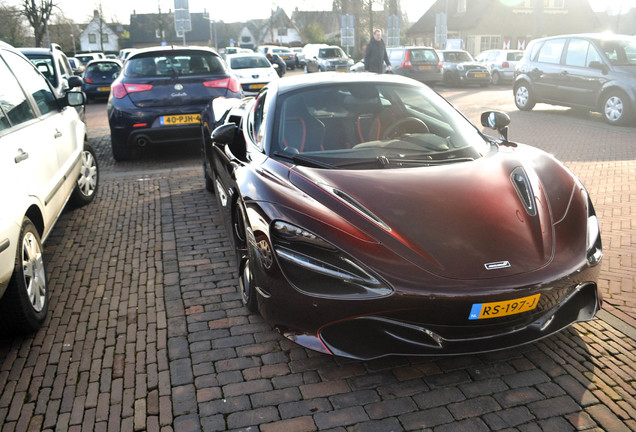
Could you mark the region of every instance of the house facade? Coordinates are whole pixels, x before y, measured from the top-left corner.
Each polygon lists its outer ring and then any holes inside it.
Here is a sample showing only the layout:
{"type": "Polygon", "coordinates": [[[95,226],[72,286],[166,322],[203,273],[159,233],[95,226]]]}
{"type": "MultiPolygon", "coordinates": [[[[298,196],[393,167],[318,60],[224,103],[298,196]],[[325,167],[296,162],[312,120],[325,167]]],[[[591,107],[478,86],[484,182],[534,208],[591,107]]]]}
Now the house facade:
{"type": "Polygon", "coordinates": [[[541,37],[562,34],[592,32],[600,30],[600,21],[586,0],[521,0],[514,2],[503,2],[487,0],[439,0],[406,32],[410,43],[431,46],[442,49],[451,43],[455,47],[460,46],[475,55],[487,49],[525,49],[529,41],[541,37]],[[436,23],[447,11],[447,39],[443,38],[436,23]]]}
{"type": "Polygon", "coordinates": [[[111,28],[111,26],[103,21],[100,16],[99,11],[95,10],[92,19],[79,35],[79,40],[80,50],[83,52],[108,52],[117,53],[120,49],[119,37],[118,33],[111,28]]]}

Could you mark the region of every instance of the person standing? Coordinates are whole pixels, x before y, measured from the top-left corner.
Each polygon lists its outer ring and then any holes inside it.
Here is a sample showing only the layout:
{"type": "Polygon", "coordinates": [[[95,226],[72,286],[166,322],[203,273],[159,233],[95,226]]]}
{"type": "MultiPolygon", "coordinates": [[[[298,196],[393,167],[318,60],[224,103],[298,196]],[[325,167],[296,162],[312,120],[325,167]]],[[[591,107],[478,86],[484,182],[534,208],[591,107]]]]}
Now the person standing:
{"type": "Polygon", "coordinates": [[[278,65],[276,69],[278,74],[281,79],[286,72],[286,64],[277,54],[273,54],[268,52],[266,55],[267,58],[273,66],[274,64],[278,65]]]}
{"type": "Polygon", "coordinates": [[[383,63],[386,63],[388,71],[391,71],[391,66],[386,49],[385,43],[382,39],[382,31],[379,29],[374,29],[373,36],[370,41],[366,46],[364,62],[365,66],[365,70],[372,72],[379,73],[383,73],[383,63]]]}

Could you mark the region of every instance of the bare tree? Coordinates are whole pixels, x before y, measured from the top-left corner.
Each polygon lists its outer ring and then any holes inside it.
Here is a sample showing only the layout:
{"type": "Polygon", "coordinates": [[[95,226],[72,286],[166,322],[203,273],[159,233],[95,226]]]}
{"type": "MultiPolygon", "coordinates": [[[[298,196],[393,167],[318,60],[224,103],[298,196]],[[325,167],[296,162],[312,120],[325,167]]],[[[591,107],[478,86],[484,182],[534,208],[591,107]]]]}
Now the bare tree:
{"type": "Polygon", "coordinates": [[[35,46],[40,47],[45,34],[48,22],[56,5],[52,0],[39,0],[39,3],[34,0],[23,0],[22,5],[23,9],[22,12],[27,19],[34,31],[35,46]]]}
{"type": "Polygon", "coordinates": [[[27,37],[27,29],[21,11],[16,7],[7,5],[3,2],[0,2],[0,39],[14,46],[24,46],[27,37]]]}

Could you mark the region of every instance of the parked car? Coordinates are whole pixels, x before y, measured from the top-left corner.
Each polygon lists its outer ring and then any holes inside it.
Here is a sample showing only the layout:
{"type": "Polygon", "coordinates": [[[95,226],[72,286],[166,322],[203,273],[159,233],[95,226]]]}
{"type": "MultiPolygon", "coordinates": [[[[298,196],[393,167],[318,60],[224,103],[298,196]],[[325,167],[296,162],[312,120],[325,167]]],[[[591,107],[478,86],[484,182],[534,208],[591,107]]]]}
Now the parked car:
{"type": "MultiPolygon", "coordinates": [[[[75,75],[68,59],[59,45],[53,43],[47,48],[21,48],[19,49],[36,67],[41,74],[48,80],[52,87],[55,94],[58,98],[64,98],[68,91],[75,91],[80,92],[83,82],[82,78],[75,75]]],[[[84,104],[74,106],[83,122],[85,118],[85,108],[84,104]]]]}
{"type": "Polygon", "coordinates": [[[217,99],[212,103],[211,133],[204,135],[204,178],[216,197],[222,219],[234,247],[241,297],[248,310],[257,311],[284,336],[304,347],[334,355],[366,360],[391,355],[434,355],[482,352],[528,343],[562,330],[574,322],[591,320],[602,305],[597,285],[602,251],[598,220],[587,191],[568,168],[538,148],[509,141],[506,132],[510,119],[504,112],[486,111],[482,116],[482,126],[498,129],[500,138],[488,137],[428,86],[405,77],[388,74],[324,74],[296,76],[270,82],[256,97],[239,100],[217,99]]]}
{"type": "Polygon", "coordinates": [[[287,68],[291,70],[295,69],[297,61],[296,56],[290,49],[286,47],[266,45],[258,47],[257,51],[263,54],[269,53],[278,55],[285,63],[287,68]]]}
{"type": "Polygon", "coordinates": [[[241,84],[244,95],[255,95],[270,81],[279,77],[276,70],[264,55],[252,52],[251,54],[232,54],[226,56],[226,63],[232,73],[237,77],[241,84]]]}
{"type": "Polygon", "coordinates": [[[623,125],[636,119],[636,39],[630,36],[606,34],[577,34],[551,37],[533,40],[528,46],[517,66],[513,88],[515,103],[520,110],[531,110],[536,103],[543,103],[582,108],[601,113],[608,124],[623,125]]]}
{"type": "Polygon", "coordinates": [[[89,101],[92,98],[105,97],[109,96],[111,89],[111,85],[121,71],[122,65],[120,61],[116,59],[91,60],[87,65],[83,77],[84,82],[83,89],[89,101]]]}
{"type": "Polygon", "coordinates": [[[100,52],[93,52],[91,53],[78,53],[75,57],[79,60],[85,65],[89,62],[93,60],[96,60],[105,58],[104,54],[100,52]]]}
{"type": "Polygon", "coordinates": [[[137,49],[133,48],[124,48],[119,51],[118,58],[122,63],[125,62],[129,55],[137,49]]]}
{"type": "Polygon", "coordinates": [[[137,50],[128,57],[122,72],[113,83],[107,106],[113,156],[116,161],[128,159],[141,148],[165,143],[180,144],[192,141],[199,143],[201,139],[200,114],[204,107],[213,99],[217,97],[239,98],[243,96],[239,80],[230,73],[222,59],[213,49],[201,47],[165,46],[137,50]]]}
{"type": "Polygon", "coordinates": [[[433,85],[442,81],[443,75],[443,63],[435,50],[431,47],[415,46],[408,46],[406,47],[398,47],[388,48],[387,51],[392,68],[393,73],[415,79],[429,85],[433,85]]]}
{"type": "Polygon", "coordinates": [[[488,67],[474,60],[469,52],[461,50],[440,50],[438,52],[443,62],[443,80],[446,85],[454,86],[467,85],[478,85],[485,87],[489,85],[491,80],[491,75],[488,67]]]}
{"type": "Polygon", "coordinates": [[[513,80],[515,67],[516,65],[523,55],[523,50],[502,50],[496,49],[494,50],[487,50],[482,52],[475,57],[475,60],[488,66],[491,74],[491,83],[494,85],[500,85],[503,81],[510,82],[513,80]]]}
{"type": "Polygon", "coordinates": [[[291,47],[290,49],[296,56],[296,68],[304,68],[305,62],[305,56],[303,52],[303,48],[301,47],[291,47]]]}
{"type": "Polygon", "coordinates": [[[244,53],[247,54],[254,53],[254,51],[250,49],[246,48],[236,47],[226,47],[222,50],[222,54],[221,54],[224,59],[227,55],[234,54],[244,53]]]}
{"type": "Polygon", "coordinates": [[[81,76],[83,73],[85,69],[84,65],[76,58],[74,57],[68,57],[68,60],[74,75],[81,76]]]}
{"type": "Polygon", "coordinates": [[[86,128],[73,106],[82,106],[85,98],[81,92],[66,92],[63,97],[58,97],[48,82],[22,54],[4,42],[0,42],[0,74],[3,84],[0,88],[0,175],[3,186],[0,190],[2,209],[0,213],[0,332],[27,333],[37,330],[46,319],[49,302],[49,291],[43,245],[67,202],[76,205],[88,204],[93,200],[98,188],[98,166],[95,152],[86,142],[86,128]]]}
{"type": "Polygon", "coordinates": [[[354,63],[339,46],[319,45],[307,45],[303,50],[305,57],[305,65],[304,69],[305,73],[331,71],[344,72],[348,72],[350,68],[354,63]]]}

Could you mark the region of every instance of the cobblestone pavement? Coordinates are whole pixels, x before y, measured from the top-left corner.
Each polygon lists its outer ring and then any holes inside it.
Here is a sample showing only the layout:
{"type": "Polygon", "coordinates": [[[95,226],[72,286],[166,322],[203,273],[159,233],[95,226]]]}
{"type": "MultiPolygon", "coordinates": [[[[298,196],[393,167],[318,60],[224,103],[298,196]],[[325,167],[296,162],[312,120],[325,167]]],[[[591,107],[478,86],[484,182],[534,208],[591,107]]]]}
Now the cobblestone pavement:
{"type": "Polygon", "coordinates": [[[514,139],[539,145],[563,160],[579,176],[590,191],[600,217],[605,251],[600,284],[605,296],[605,310],[592,322],[577,325],[540,342],[494,353],[451,357],[419,358],[398,357],[367,362],[343,360],[305,350],[281,337],[263,320],[242,307],[236,283],[231,242],[226,238],[214,198],[205,191],[197,148],[165,152],[130,163],[115,164],[110,154],[108,131],[104,128],[91,128],[90,142],[98,149],[102,180],[96,200],[89,206],[64,213],[45,245],[51,295],[48,323],[33,336],[0,340],[0,431],[218,431],[225,430],[276,431],[484,431],[488,430],[549,431],[592,430],[619,431],[636,430],[636,315],[634,299],[636,227],[636,129],[611,127],[567,112],[537,109],[531,113],[513,112],[514,139]],[[559,127],[565,117],[577,133],[559,127]],[[529,115],[541,120],[542,126],[526,121],[529,115]]]}

